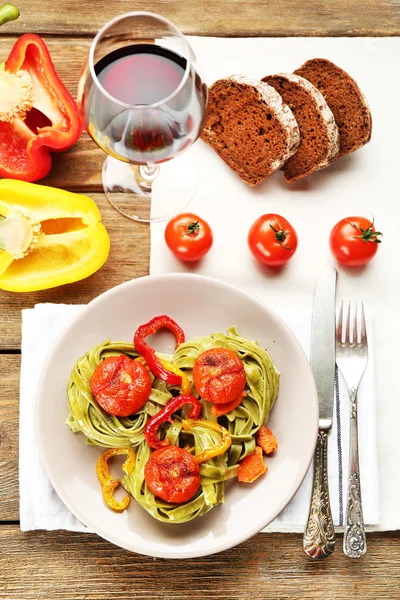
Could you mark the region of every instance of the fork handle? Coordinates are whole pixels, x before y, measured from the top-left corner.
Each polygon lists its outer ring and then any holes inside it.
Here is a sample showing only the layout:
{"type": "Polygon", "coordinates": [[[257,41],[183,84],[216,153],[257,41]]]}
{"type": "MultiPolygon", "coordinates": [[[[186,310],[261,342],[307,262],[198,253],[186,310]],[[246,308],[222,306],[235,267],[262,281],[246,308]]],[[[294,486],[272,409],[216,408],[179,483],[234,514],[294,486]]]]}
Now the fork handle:
{"type": "Polygon", "coordinates": [[[331,555],[334,550],[336,539],[330,505],[328,482],[327,461],[328,432],[319,429],[314,458],[314,470],[312,496],[308,519],[303,538],[303,546],[304,550],[308,556],[314,559],[322,559],[331,555]]]}
{"type": "Polygon", "coordinates": [[[347,504],[346,511],[346,522],[343,541],[343,550],[346,555],[351,558],[360,558],[366,551],[367,547],[362,507],[360,478],[358,444],[357,396],[358,392],[357,388],[352,387],[349,391],[351,409],[350,424],[350,453],[347,504]]]}

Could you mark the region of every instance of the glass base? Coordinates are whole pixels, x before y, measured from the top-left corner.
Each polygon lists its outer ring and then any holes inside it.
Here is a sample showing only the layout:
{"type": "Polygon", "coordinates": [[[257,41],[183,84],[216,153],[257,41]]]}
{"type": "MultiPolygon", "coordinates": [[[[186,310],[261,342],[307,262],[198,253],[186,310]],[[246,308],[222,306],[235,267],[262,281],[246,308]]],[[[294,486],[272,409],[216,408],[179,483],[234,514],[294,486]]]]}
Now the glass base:
{"type": "Polygon", "coordinates": [[[178,214],[187,207],[190,202],[195,190],[197,182],[197,172],[193,158],[187,152],[182,155],[170,161],[157,165],[155,172],[151,173],[151,168],[138,166],[120,161],[110,156],[104,161],[102,176],[104,191],[109,201],[115,209],[125,216],[133,220],[143,222],[154,222],[166,220],[178,214]]]}

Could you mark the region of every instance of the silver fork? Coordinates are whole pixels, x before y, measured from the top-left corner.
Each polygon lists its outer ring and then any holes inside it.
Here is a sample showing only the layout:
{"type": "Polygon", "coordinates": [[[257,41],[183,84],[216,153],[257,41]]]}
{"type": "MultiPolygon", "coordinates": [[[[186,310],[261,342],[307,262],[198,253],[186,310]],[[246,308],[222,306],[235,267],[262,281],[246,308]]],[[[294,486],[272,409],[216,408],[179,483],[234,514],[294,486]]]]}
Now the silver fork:
{"type": "Polygon", "coordinates": [[[344,327],[343,308],[343,301],[339,312],[336,336],[336,363],[342,374],[348,388],[351,406],[350,427],[350,454],[346,514],[346,519],[343,542],[343,550],[346,555],[352,558],[360,558],[366,551],[367,547],[362,507],[359,462],[358,439],[357,406],[358,387],[364,373],[368,360],[368,354],[364,307],[361,301],[361,315],[358,315],[357,302],[353,311],[350,303],[349,301],[344,327]]]}

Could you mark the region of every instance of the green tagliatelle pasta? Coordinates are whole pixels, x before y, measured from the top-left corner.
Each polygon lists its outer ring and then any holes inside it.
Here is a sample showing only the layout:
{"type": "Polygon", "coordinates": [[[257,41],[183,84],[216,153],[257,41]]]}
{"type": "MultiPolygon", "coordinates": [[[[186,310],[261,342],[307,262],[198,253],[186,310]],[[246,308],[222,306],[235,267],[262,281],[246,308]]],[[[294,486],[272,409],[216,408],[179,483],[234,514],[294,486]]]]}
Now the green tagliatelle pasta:
{"type": "MultiPolygon", "coordinates": [[[[159,411],[180,390],[154,378],[149,399],[140,410],[129,418],[119,418],[108,414],[98,405],[90,389],[90,378],[97,365],[106,357],[123,353],[133,358],[139,357],[132,345],[107,341],[95,347],[78,360],[72,372],[68,388],[70,412],[67,422],[73,432],[82,432],[86,437],[88,443],[106,447],[134,446],[137,454],[135,466],[131,474],[122,478],[121,483],[142,507],[158,520],[171,523],[183,523],[198,517],[224,501],[225,482],[232,477],[236,477],[241,459],[255,451],[255,434],[262,425],[266,423],[278,394],[279,375],[268,354],[261,346],[240,336],[234,326],[225,334],[214,334],[193,339],[180,345],[169,361],[183,371],[193,384],[193,366],[198,356],[204,351],[214,347],[222,347],[236,352],[243,362],[246,374],[246,394],[239,406],[228,414],[218,418],[218,422],[228,430],[232,439],[231,448],[222,454],[200,464],[201,487],[193,499],[181,504],[170,504],[154,496],[145,482],[144,469],[152,451],[144,438],[143,430],[148,419],[159,411]]],[[[180,410],[174,414],[172,423],[162,429],[161,436],[172,445],[188,448],[191,453],[196,455],[221,443],[221,434],[204,424],[193,426],[188,432],[182,429],[180,410]]],[[[201,400],[202,408],[201,417],[207,421],[216,421],[211,411],[211,403],[201,400]]]]}

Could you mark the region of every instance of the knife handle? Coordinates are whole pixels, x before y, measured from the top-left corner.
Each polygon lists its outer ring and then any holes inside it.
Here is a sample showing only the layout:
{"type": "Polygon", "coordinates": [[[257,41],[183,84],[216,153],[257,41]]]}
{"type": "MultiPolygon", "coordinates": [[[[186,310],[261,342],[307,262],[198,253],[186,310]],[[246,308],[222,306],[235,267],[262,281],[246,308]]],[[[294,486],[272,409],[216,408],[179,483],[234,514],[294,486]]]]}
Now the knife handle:
{"type": "Polygon", "coordinates": [[[308,556],[314,559],[322,559],[328,557],[333,553],[336,539],[330,504],[328,483],[327,460],[327,453],[328,435],[326,431],[319,430],[317,440],[314,458],[314,466],[313,485],[311,502],[308,519],[303,538],[303,544],[304,550],[308,556]]]}

